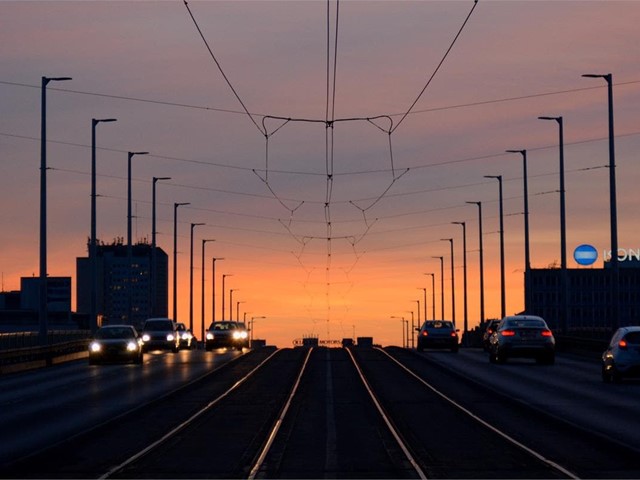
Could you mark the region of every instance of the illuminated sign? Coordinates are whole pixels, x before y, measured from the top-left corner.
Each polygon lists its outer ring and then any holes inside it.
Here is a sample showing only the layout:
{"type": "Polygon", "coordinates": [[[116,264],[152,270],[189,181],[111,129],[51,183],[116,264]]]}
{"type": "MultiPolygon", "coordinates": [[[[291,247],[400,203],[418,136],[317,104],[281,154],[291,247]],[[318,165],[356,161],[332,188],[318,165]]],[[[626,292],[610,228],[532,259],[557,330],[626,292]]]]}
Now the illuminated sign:
{"type": "Polygon", "coordinates": [[[575,260],[579,265],[583,265],[585,266],[593,264],[597,260],[598,254],[596,248],[591,245],[585,244],[576,247],[573,255],[575,260]]]}

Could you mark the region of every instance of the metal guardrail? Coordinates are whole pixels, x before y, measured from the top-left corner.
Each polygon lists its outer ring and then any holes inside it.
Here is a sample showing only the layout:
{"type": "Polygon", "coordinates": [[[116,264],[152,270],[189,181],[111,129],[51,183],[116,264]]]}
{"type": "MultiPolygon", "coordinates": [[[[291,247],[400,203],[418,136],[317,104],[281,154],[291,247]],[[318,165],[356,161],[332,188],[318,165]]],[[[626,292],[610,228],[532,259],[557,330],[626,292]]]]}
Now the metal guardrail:
{"type": "Polygon", "coordinates": [[[84,357],[87,353],[87,349],[91,334],[89,330],[79,330],[69,331],[62,330],[49,332],[46,345],[40,345],[38,332],[0,333],[0,374],[48,366],[64,361],[84,357]]]}

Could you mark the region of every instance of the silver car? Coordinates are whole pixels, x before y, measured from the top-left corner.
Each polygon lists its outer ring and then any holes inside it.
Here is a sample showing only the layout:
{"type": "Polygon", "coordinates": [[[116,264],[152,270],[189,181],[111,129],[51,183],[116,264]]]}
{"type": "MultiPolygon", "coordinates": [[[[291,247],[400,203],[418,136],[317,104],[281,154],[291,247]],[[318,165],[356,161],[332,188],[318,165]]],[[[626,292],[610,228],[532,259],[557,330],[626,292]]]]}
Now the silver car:
{"type": "Polygon", "coordinates": [[[640,377],[640,326],[629,326],[618,328],[613,335],[607,348],[602,355],[602,380],[606,383],[621,381],[623,377],[640,377]]]}
{"type": "Polygon", "coordinates": [[[533,358],[540,364],[553,364],[555,360],[555,337],[543,318],[531,315],[516,315],[504,317],[489,339],[489,359],[491,363],[505,363],[509,357],[533,358]]]}
{"type": "Polygon", "coordinates": [[[178,352],[180,344],[180,337],[178,333],[176,323],[172,320],[168,318],[150,318],[145,321],[141,334],[143,345],[143,351],[146,352],[159,349],[164,350],[170,350],[175,353],[178,352]]]}
{"type": "Polygon", "coordinates": [[[129,325],[108,325],[98,329],[88,347],[89,364],[93,365],[104,362],[113,362],[128,361],[138,364],[142,364],[143,360],[142,341],[134,327],[129,325]]]}

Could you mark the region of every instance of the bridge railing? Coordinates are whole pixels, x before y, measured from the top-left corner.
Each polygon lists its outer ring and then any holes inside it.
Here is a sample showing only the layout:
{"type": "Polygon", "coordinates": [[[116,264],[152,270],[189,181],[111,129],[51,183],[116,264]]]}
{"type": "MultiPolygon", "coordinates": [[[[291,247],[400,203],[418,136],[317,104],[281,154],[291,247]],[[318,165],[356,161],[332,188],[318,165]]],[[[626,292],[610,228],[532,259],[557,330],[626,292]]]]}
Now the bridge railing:
{"type": "Polygon", "coordinates": [[[87,347],[92,334],[87,330],[56,330],[48,332],[46,344],[41,345],[38,332],[22,332],[0,333],[0,373],[6,373],[52,365],[64,361],[86,356],[87,347]]]}

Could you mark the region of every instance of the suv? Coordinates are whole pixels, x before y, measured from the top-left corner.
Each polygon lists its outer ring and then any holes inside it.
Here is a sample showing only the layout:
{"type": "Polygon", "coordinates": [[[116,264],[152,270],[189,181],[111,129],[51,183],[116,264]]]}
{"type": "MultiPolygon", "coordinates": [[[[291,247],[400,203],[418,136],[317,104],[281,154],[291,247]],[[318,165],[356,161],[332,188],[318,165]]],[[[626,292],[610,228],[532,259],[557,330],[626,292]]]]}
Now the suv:
{"type": "Polygon", "coordinates": [[[505,363],[509,357],[534,358],[537,363],[552,365],[555,361],[555,338],[544,319],[538,316],[528,315],[505,316],[496,329],[489,338],[489,362],[494,363],[505,363]]]}
{"type": "Polygon", "coordinates": [[[417,350],[422,351],[426,348],[442,348],[449,349],[453,352],[458,352],[459,346],[459,339],[458,334],[459,330],[455,328],[452,321],[434,320],[430,321],[425,321],[421,327],[415,329],[418,331],[417,350]]]}
{"type": "Polygon", "coordinates": [[[607,348],[602,355],[602,379],[605,383],[618,382],[624,377],[636,377],[640,376],[640,326],[629,326],[618,328],[613,335],[607,348]]]}
{"type": "Polygon", "coordinates": [[[141,334],[144,352],[155,349],[170,350],[175,353],[178,352],[180,345],[180,337],[177,328],[176,323],[172,320],[168,318],[151,318],[146,320],[143,326],[141,334]]]}
{"type": "Polygon", "coordinates": [[[212,322],[206,333],[205,344],[206,352],[214,348],[223,347],[236,348],[239,350],[249,347],[249,339],[248,332],[243,322],[227,321],[212,322]]]}

